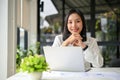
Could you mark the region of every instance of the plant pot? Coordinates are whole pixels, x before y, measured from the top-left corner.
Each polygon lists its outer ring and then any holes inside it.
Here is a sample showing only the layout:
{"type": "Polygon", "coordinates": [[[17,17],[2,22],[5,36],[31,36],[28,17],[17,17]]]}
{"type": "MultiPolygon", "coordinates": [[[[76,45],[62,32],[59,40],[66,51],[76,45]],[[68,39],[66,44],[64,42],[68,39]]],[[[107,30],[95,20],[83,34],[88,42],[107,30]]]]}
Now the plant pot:
{"type": "Polygon", "coordinates": [[[29,75],[31,79],[32,80],[41,80],[42,76],[42,72],[31,72],[33,73],[29,73],[29,75]]]}

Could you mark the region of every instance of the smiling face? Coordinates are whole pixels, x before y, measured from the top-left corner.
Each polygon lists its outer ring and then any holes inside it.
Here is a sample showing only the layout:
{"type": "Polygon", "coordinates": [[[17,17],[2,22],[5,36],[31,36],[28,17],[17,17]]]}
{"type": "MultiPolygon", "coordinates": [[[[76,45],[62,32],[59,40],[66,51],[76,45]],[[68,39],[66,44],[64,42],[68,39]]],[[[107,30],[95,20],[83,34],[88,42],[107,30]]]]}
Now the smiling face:
{"type": "Polygon", "coordinates": [[[82,31],[83,25],[81,18],[77,13],[73,13],[69,16],[67,24],[68,30],[69,30],[71,34],[78,34],[82,31]]]}

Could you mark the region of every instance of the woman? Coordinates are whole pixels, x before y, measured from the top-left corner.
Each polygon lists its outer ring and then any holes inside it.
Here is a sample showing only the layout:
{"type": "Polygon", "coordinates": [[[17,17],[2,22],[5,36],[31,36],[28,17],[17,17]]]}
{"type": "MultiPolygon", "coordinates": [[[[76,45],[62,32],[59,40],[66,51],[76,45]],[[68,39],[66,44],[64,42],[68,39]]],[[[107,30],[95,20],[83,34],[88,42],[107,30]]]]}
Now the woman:
{"type": "Polygon", "coordinates": [[[76,9],[71,9],[67,15],[66,14],[65,23],[64,30],[62,35],[60,35],[56,36],[52,46],[54,47],[65,46],[77,46],[82,48],[83,50],[84,57],[86,62],[85,61],[85,66],[88,67],[90,66],[90,62],[91,63],[93,67],[102,67],[103,65],[103,58],[101,54],[100,55],[100,51],[99,48],[95,39],[91,37],[86,37],[86,31],[85,20],[83,15],[82,12],[76,9]]]}

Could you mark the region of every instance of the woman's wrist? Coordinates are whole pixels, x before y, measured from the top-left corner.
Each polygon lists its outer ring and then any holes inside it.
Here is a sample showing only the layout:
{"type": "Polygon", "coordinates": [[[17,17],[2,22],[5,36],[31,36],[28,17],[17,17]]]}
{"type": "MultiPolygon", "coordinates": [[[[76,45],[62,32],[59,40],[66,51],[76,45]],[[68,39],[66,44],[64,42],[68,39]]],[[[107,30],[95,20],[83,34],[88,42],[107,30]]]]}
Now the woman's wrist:
{"type": "Polygon", "coordinates": [[[84,52],[88,47],[88,45],[86,45],[83,49],[84,52]]]}
{"type": "Polygon", "coordinates": [[[79,45],[81,48],[85,48],[86,47],[86,43],[85,45],[82,41],[79,45]]]}

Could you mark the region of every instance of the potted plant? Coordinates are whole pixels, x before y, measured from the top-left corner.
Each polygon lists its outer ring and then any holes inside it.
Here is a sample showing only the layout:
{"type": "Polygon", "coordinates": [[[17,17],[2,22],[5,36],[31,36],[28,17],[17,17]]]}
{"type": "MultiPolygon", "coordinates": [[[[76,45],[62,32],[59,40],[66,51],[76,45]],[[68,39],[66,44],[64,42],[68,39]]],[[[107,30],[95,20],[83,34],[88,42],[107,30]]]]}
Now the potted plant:
{"type": "Polygon", "coordinates": [[[34,55],[30,55],[26,57],[23,58],[20,65],[20,71],[25,72],[26,72],[32,76],[30,77],[34,80],[40,80],[41,76],[42,76],[42,72],[45,71],[46,71],[50,68],[48,68],[48,64],[47,64],[43,55],[40,55],[36,54],[34,55]]]}
{"type": "Polygon", "coordinates": [[[45,71],[49,70],[48,65],[46,61],[44,56],[40,54],[36,53],[39,51],[35,51],[35,47],[33,50],[33,46],[32,48],[30,48],[27,50],[23,51],[19,49],[17,55],[16,59],[17,58],[16,62],[17,61],[16,63],[18,64],[17,67],[17,72],[23,72],[27,74],[31,77],[31,80],[40,80],[41,76],[42,76],[42,72],[45,71]],[[20,56],[21,53],[26,53],[26,55],[24,56],[20,56]]]}

